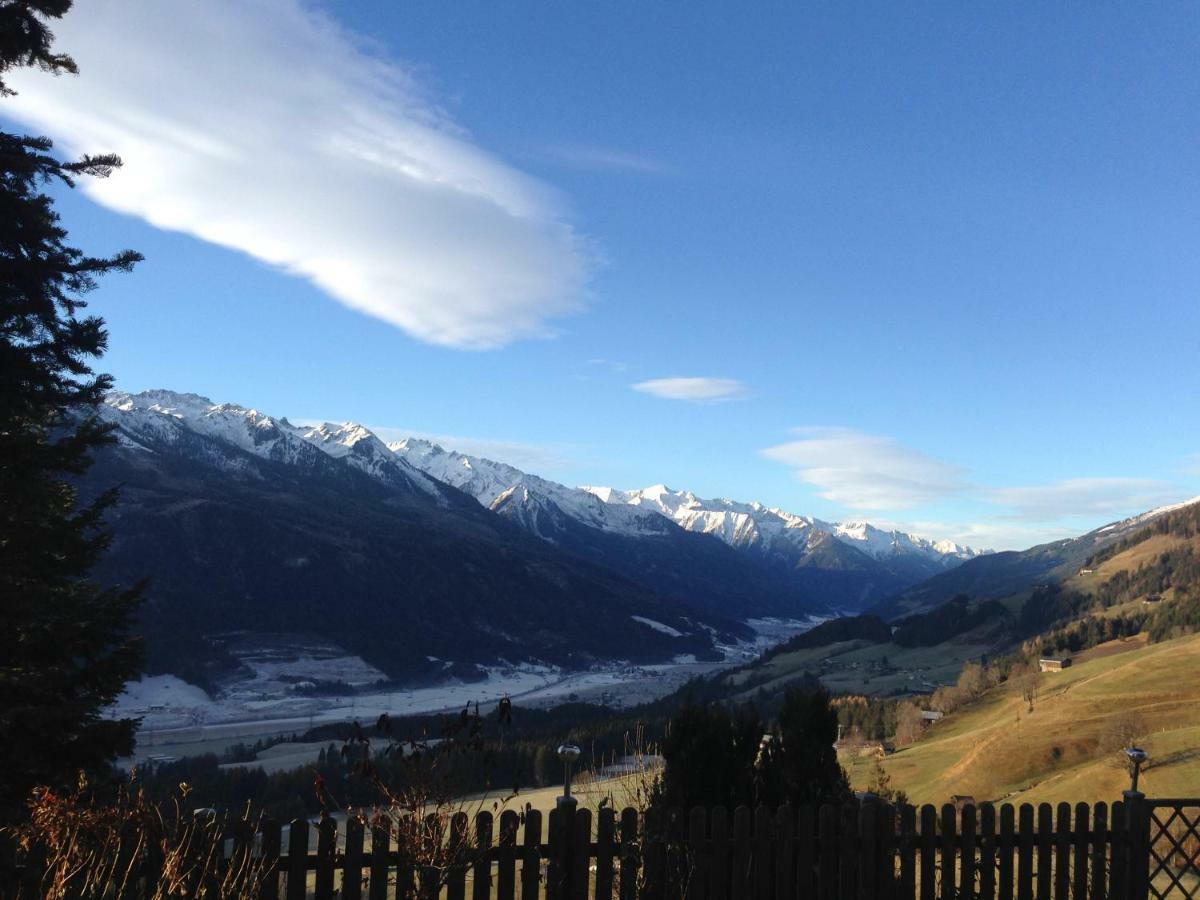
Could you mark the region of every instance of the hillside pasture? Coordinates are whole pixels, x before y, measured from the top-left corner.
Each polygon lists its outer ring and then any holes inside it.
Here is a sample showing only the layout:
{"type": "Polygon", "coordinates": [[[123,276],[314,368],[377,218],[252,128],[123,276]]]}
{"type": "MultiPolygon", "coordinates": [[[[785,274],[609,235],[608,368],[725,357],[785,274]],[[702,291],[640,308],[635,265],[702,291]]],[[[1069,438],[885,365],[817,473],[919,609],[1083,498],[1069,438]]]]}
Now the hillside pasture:
{"type": "MultiPolygon", "coordinates": [[[[895,787],[906,791],[912,801],[942,803],[953,794],[971,795],[980,801],[1045,802],[1115,799],[1130,782],[1119,750],[1131,737],[1148,750],[1151,758],[1140,785],[1151,796],[1200,796],[1200,635],[1149,645],[1138,639],[1110,642],[1080,657],[1067,671],[1042,674],[1032,713],[1015,685],[1001,684],[971,704],[930,727],[921,740],[881,760],[895,787]]],[[[874,760],[848,758],[845,763],[856,788],[865,788],[873,775],[874,760]]]]}
{"type": "Polygon", "coordinates": [[[820,647],[802,649],[779,654],[752,668],[731,673],[724,679],[730,687],[743,689],[733,697],[738,700],[752,700],[761,689],[772,694],[807,672],[819,677],[824,686],[835,694],[890,696],[928,693],[940,686],[954,684],[965,661],[977,660],[992,649],[989,645],[951,641],[930,647],[902,647],[893,643],[872,643],[861,640],[851,640],[820,647]]]}

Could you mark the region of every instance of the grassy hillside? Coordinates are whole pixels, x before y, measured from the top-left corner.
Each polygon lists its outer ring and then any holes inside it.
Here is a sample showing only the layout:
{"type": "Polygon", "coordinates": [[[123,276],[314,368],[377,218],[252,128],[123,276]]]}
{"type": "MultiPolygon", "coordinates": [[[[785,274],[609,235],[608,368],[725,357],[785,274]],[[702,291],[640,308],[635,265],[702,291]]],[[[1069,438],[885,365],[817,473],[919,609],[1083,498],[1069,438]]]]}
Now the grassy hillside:
{"type": "MultiPolygon", "coordinates": [[[[1031,713],[1020,682],[1000,683],[929,728],[918,742],[882,760],[894,787],[905,790],[914,801],[942,802],[952,794],[968,794],[979,800],[1059,801],[1115,797],[1129,783],[1119,749],[1133,738],[1152,754],[1143,784],[1148,793],[1160,795],[1200,795],[1200,643],[1195,612],[1200,591],[1200,509],[1190,507],[1168,515],[1089,558],[1074,573],[1057,584],[1035,588],[1020,619],[1037,621],[1036,612],[1055,627],[1025,642],[1024,652],[1032,657],[1048,651],[1073,656],[1073,666],[1062,673],[1042,673],[1031,713]],[[1102,640],[1119,618],[1123,636],[1116,640],[1102,640]],[[1066,621],[1053,618],[1062,612],[1070,616],[1066,621]]],[[[874,775],[874,759],[843,759],[857,787],[865,787],[874,775]]],[[[1024,597],[1013,597],[1013,612],[1023,607],[1024,597]]]]}
{"type": "MultiPolygon", "coordinates": [[[[981,799],[1032,802],[1115,798],[1129,783],[1118,752],[1123,740],[1133,735],[1150,753],[1151,762],[1143,777],[1143,788],[1153,796],[1184,796],[1200,794],[1200,636],[1195,635],[1151,645],[1142,637],[1102,645],[1084,653],[1068,671],[1043,675],[1032,714],[1017,687],[1009,683],[997,686],[975,702],[929,728],[924,738],[881,761],[894,787],[905,790],[914,802],[943,802],[952,794],[969,794],[981,799]]],[[[873,759],[844,760],[855,786],[863,789],[872,777],[873,759]]]]}

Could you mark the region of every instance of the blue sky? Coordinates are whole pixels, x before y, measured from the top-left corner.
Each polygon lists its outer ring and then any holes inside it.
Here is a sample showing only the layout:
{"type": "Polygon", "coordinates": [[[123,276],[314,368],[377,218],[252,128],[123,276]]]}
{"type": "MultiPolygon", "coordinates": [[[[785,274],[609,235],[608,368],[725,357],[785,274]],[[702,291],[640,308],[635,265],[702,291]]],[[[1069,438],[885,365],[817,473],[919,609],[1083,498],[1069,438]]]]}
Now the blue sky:
{"type": "Polygon", "coordinates": [[[0,113],[74,151],[119,150],[127,161],[123,173],[60,202],[74,240],[92,252],[134,246],[148,257],[134,275],[108,279],[93,304],[112,326],[107,367],[125,390],[170,386],[296,418],[351,419],[394,432],[420,432],[570,482],[635,487],[657,482],[836,519],[865,518],[990,547],[1025,546],[1200,492],[1197,346],[1200,282],[1200,7],[1174,5],[830,4],[601,4],[324,2],[261,0],[174,5],[91,0],[55,29],[83,71],[77,80],[24,73],[0,113]]]}

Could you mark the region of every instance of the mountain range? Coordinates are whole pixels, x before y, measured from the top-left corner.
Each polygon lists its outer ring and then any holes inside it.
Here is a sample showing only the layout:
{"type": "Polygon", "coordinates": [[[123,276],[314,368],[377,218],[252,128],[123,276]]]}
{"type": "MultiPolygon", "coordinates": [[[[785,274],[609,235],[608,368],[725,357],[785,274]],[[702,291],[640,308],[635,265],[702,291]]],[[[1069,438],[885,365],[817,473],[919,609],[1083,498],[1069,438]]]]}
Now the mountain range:
{"type": "Polygon", "coordinates": [[[1006,551],[979,557],[892,595],[872,608],[870,612],[885,619],[893,620],[903,616],[926,613],[936,609],[958,595],[965,595],[977,600],[999,599],[1030,588],[1038,583],[1062,580],[1077,571],[1093,554],[1122,540],[1165,515],[1200,502],[1200,497],[1182,502],[1160,507],[1103,526],[1077,537],[1041,544],[1022,551],[1006,551]]]}
{"type": "Polygon", "coordinates": [[[855,611],[978,556],[982,552],[946,541],[936,542],[900,531],[880,529],[866,522],[830,523],[752,502],[746,503],[725,499],[703,500],[689,491],[674,491],[661,484],[632,492],[603,487],[571,488],[521,471],[509,465],[445,449],[422,439],[405,439],[388,446],[420,472],[470,493],[484,506],[515,521],[551,543],[568,540],[563,531],[567,524],[587,526],[590,540],[597,540],[595,532],[639,538],[662,533],[668,522],[689,533],[707,535],[740,552],[820,604],[838,611],[855,611]]]}
{"type": "Polygon", "coordinates": [[[178,671],[188,666],[221,669],[224,635],[235,632],[321,634],[399,679],[469,673],[477,666],[525,661],[580,668],[600,660],[665,661],[683,655],[718,659],[725,644],[752,636],[745,621],[765,617],[797,619],[862,607],[977,556],[975,551],[861,524],[835,525],[752,504],[704,500],[660,486],[634,492],[567,487],[494,461],[460,454],[414,439],[387,445],[361,424],[295,424],[253,409],[170,391],[110,394],[101,415],[116,426],[117,444],[100,454],[83,487],[92,493],[119,482],[123,495],[112,516],[114,544],[97,576],[127,583],[146,575],[151,581],[141,619],[153,668],[178,671]]]}

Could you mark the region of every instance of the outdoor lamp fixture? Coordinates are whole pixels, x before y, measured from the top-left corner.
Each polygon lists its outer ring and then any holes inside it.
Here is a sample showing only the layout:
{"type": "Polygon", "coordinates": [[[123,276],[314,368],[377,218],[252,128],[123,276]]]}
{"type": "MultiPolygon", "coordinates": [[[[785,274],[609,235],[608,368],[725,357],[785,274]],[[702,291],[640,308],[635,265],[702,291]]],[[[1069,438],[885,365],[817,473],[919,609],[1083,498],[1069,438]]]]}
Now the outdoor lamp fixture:
{"type": "Polygon", "coordinates": [[[565,744],[558,747],[557,753],[564,766],[564,792],[557,802],[558,807],[569,805],[574,806],[575,801],[571,794],[571,777],[573,764],[581,756],[581,750],[577,745],[565,744]]]}
{"type": "Polygon", "coordinates": [[[1132,783],[1131,786],[1131,792],[1135,794],[1138,790],[1138,783],[1141,766],[1148,757],[1146,751],[1137,747],[1131,746],[1124,751],[1130,762],[1132,783]]]}

